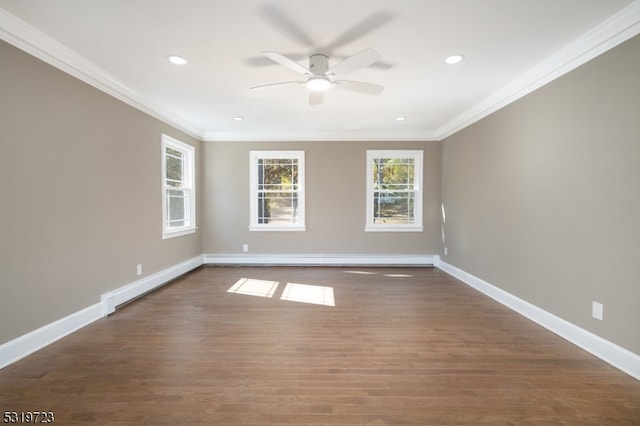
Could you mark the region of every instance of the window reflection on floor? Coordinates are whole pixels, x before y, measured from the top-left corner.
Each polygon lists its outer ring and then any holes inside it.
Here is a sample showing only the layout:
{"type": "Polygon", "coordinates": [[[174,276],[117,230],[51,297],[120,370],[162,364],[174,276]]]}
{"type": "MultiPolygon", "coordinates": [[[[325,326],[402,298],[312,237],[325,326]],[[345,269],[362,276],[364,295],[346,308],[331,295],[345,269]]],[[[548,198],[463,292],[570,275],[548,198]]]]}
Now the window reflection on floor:
{"type": "MultiPolygon", "coordinates": [[[[332,287],[294,283],[287,283],[282,293],[281,300],[329,306],[335,306],[334,292],[332,287]]],[[[275,281],[255,279],[251,278],[240,278],[236,283],[227,290],[228,293],[233,293],[260,297],[271,298],[275,293],[280,282],[275,281]]]]}
{"type": "Polygon", "coordinates": [[[226,292],[263,297],[272,297],[276,290],[279,283],[274,281],[262,280],[247,278],[241,278],[226,292]]]}
{"type": "Polygon", "coordinates": [[[281,299],[291,301],[314,304],[329,306],[335,306],[335,302],[333,288],[331,287],[303,284],[291,283],[287,283],[282,295],[281,299]]]}

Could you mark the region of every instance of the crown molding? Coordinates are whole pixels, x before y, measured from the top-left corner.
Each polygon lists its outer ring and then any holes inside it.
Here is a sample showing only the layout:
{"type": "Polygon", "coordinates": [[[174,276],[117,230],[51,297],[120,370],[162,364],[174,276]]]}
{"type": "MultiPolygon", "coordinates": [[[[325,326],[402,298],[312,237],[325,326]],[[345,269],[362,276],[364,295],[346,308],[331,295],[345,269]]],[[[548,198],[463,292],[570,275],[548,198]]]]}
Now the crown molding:
{"type": "Polygon", "coordinates": [[[440,140],[444,139],[543,86],[627,40],[640,33],[640,0],[636,1],[553,54],[543,61],[482,100],[447,123],[435,132],[440,140]]]}
{"type": "Polygon", "coordinates": [[[121,81],[74,51],[41,32],[4,9],[0,8],[0,38],[12,45],[94,87],[141,111],[186,133],[201,140],[203,131],[175,113],[160,105],[151,102],[145,99],[121,81]]]}
{"type": "Polygon", "coordinates": [[[115,77],[70,49],[44,34],[0,7],[0,38],[24,51],[143,112],[168,124],[198,139],[206,141],[320,141],[340,140],[345,141],[390,141],[443,140],[576,68],[612,48],[640,33],[640,0],[636,0],[628,6],[532,68],[457,116],[435,131],[413,132],[404,134],[384,135],[377,133],[325,132],[311,136],[307,133],[275,134],[261,132],[245,133],[206,131],[199,128],[175,112],[144,98],[115,77]]]}
{"type": "Polygon", "coordinates": [[[373,132],[324,131],[322,132],[315,132],[311,137],[309,133],[299,132],[277,132],[273,133],[269,132],[205,132],[203,136],[203,141],[208,142],[224,141],[255,142],[291,141],[298,142],[302,141],[307,142],[320,142],[337,141],[348,142],[371,141],[439,141],[438,135],[433,132],[395,132],[391,134],[387,133],[373,132]]]}

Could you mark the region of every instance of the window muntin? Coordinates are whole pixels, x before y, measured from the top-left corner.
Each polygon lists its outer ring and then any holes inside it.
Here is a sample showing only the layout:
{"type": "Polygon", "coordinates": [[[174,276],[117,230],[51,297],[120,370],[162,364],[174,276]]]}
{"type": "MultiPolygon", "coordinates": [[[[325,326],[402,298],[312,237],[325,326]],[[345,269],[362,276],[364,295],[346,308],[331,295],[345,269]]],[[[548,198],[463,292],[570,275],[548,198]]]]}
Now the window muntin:
{"type": "Polygon", "coordinates": [[[194,180],[195,167],[194,162],[194,148],[191,146],[174,139],[166,135],[162,135],[162,182],[163,224],[162,235],[164,239],[195,232],[195,203],[194,180]]]}
{"type": "Polygon", "coordinates": [[[367,154],[367,218],[366,231],[422,231],[422,194],[421,190],[422,176],[422,151],[416,150],[369,150],[367,154]]]}
{"type": "Polygon", "coordinates": [[[250,155],[251,167],[251,192],[250,212],[251,216],[250,230],[305,230],[304,193],[304,151],[251,151],[250,155]]]}

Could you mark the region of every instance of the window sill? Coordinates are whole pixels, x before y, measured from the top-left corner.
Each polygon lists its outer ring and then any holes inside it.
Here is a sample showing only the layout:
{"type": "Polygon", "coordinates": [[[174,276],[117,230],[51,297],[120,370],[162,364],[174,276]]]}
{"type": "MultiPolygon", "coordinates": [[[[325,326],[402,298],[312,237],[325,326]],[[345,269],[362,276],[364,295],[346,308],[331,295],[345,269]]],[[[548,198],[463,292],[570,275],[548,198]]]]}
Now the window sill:
{"type": "Polygon", "coordinates": [[[423,232],[423,226],[410,226],[388,225],[371,225],[365,227],[365,232],[423,232]]]}
{"type": "Polygon", "coordinates": [[[279,231],[288,232],[297,232],[306,231],[306,227],[303,225],[293,225],[289,226],[277,225],[251,225],[248,230],[252,231],[281,232],[279,231]]]}
{"type": "Polygon", "coordinates": [[[163,240],[181,236],[192,234],[196,232],[198,228],[192,227],[194,228],[190,228],[173,231],[165,232],[163,232],[162,237],[163,240]]]}

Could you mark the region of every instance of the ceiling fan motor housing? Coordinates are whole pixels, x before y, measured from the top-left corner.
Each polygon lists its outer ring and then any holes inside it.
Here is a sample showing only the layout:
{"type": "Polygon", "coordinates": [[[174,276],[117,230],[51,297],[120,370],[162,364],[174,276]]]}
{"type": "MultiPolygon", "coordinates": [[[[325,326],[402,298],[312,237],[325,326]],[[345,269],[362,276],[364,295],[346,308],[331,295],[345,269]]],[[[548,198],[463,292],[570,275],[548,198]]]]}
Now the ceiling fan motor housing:
{"type": "Polygon", "coordinates": [[[335,79],[337,74],[347,73],[371,65],[380,59],[380,55],[373,48],[367,48],[342,60],[330,68],[328,55],[321,53],[312,54],[309,58],[309,68],[305,67],[278,52],[270,51],[263,52],[263,54],[274,61],[295,72],[306,76],[306,80],[275,83],[252,87],[252,89],[285,84],[304,84],[311,91],[309,105],[317,105],[322,103],[324,96],[322,92],[327,91],[335,84],[342,89],[369,94],[378,94],[385,88],[377,84],[346,80],[335,79]]]}
{"type": "Polygon", "coordinates": [[[315,54],[310,56],[309,61],[309,69],[313,75],[325,75],[329,68],[328,63],[328,56],[323,54],[315,54]]]}

